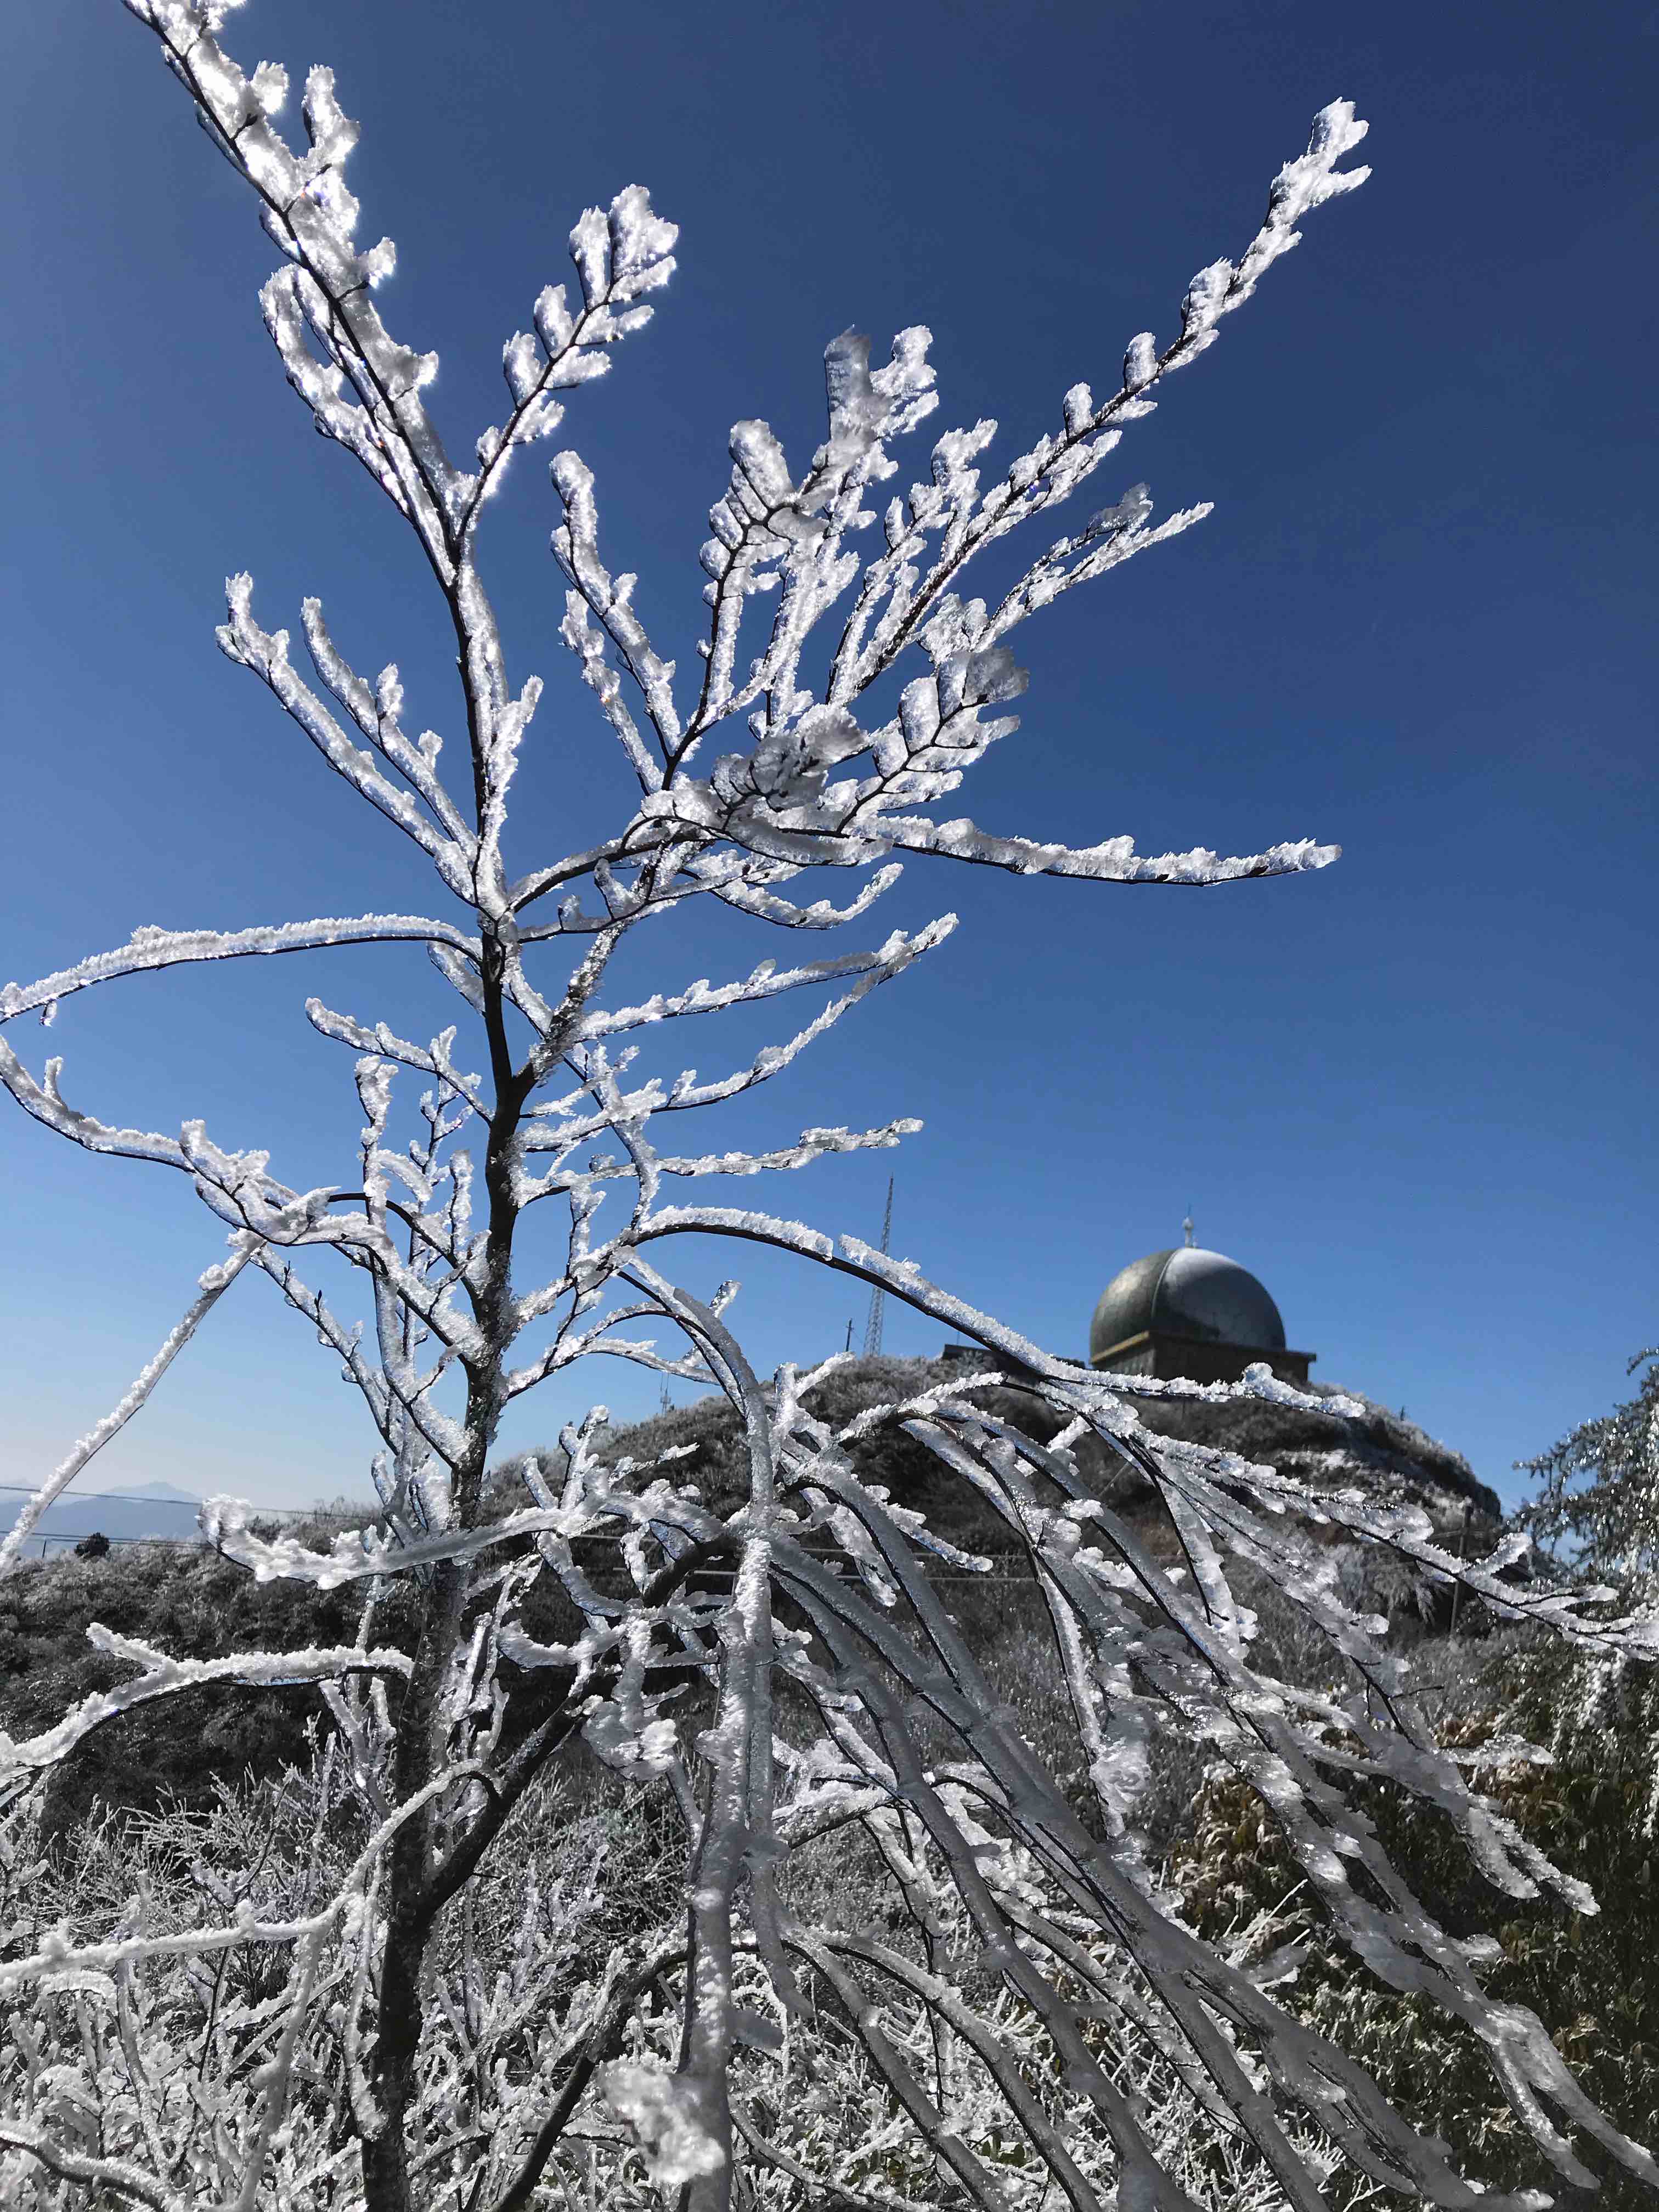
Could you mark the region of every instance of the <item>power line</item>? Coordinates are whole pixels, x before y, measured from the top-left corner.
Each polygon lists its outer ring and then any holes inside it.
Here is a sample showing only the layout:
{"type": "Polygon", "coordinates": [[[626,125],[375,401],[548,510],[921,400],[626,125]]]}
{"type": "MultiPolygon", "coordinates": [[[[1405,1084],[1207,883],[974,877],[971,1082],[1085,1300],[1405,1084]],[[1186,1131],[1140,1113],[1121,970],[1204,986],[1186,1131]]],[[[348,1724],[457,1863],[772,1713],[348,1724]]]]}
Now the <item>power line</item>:
{"type": "MultiPolygon", "coordinates": [[[[181,1506],[188,1503],[198,1505],[207,1501],[193,1498],[154,1497],[137,1492],[100,1493],[66,1491],[51,1502],[55,1505],[65,1499],[90,1502],[114,1502],[133,1504],[170,1504],[181,1506]]],[[[38,1486],[34,1487],[0,1483],[0,1491],[30,1496],[37,1494],[38,1486]]]]}
{"type": "MultiPolygon", "coordinates": [[[[113,1502],[133,1505],[194,1506],[198,1508],[206,1503],[205,1498],[152,1496],[140,1492],[94,1493],[66,1490],[51,1502],[52,1506],[65,1502],[113,1502]]],[[[38,1486],[12,1485],[0,1482],[0,1491],[30,1497],[38,1495],[38,1486]]],[[[280,1513],[307,1513],[315,1510],[314,1505],[300,1507],[258,1506],[258,1512],[280,1513]]],[[[369,1503],[366,1500],[348,1503],[369,1503]]]]}

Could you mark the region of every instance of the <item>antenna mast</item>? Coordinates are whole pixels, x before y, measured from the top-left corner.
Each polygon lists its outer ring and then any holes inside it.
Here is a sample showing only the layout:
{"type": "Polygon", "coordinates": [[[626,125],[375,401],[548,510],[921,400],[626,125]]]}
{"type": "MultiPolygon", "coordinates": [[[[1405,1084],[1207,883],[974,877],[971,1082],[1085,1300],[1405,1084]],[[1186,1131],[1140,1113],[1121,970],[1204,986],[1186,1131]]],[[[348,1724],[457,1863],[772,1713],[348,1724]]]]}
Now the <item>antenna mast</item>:
{"type": "MultiPolygon", "coordinates": [[[[864,1356],[866,1359],[879,1357],[882,1349],[884,1305],[884,1291],[878,1285],[872,1292],[864,1343],[864,1356]]],[[[880,1248],[882,1254],[886,1256],[890,1252],[894,1189],[894,1178],[890,1176],[880,1248]]]]}

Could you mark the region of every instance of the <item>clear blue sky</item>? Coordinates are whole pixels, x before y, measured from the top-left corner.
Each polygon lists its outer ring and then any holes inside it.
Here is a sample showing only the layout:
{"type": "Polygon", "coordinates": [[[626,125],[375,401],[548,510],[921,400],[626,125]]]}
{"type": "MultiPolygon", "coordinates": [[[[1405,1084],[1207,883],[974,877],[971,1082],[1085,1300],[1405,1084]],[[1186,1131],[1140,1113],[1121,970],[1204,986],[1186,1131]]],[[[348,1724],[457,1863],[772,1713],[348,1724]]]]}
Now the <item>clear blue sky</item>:
{"type": "MultiPolygon", "coordinates": [[[[1031,883],[913,863],[891,919],[957,908],[965,926],[770,1094],[757,1131],[919,1114],[927,1128],[901,1153],[825,1165],[750,1200],[874,1237],[890,1165],[899,1176],[895,1249],[1058,1350],[1078,1352],[1104,1279],[1195,1212],[1200,1237],[1260,1273],[1319,1375],[1402,1406],[1512,1495],[1510,1464],[1625,1393],[1624,1358],[1659,1336],[1655,1279],[1652,350],[1659,13],[1644,5],[1183,6],[687,6],[257,0],[226,31],[242,60],[331,61],[365,136],[352,170],[366,239],[389,230],[401,250],[387,319],[445,363],[433,397],[454,453],[500,413],[499,345],[564,261],[574,216],[637,179],[682,228],[681,270],[654,325],[572,408],[564,434],[599,471],[608,547],[688,665],[701,615],[696,556],[733,419],[764,414],[802,458],[818,434],[822,345],[841,329],[932,325],[947,424],[996,414],[1004,458],[1052,425],[1070,382],[1109,386],[1133,332],[1170,334],[1192,270],[1249,240],[1272,175],[1337,94],[1371,119],[1372,182],[1310,220],[1304,242],[1097,479],[1107,495],[1146,477],[1163,509],[1214,499],[1208,524],[1027,627],[1024,720],[960,802],[994,830],[1244,851],[1304,834],[1342,843],[1341,864],[1315,878],[1190,893],[1031,883]]],[[[333,781],[264,692],[213,648],[222,576],[250,566],[268,627],[316,590],[360,665],[400,660],[419,719],[453,729],[439,614],[389,512],[285,389],[255,301],[274,252],[140,27],[112,0],[24,11],[7,36],[5,146],[15,169],[0,252],[9,309],[5,974],[25,980],[155,923],[221,925],[428,902],[411,856],[333,781]]],[[[0,1130],[1,1481],[34,1479],[120,1392],[219,1249],[219,1231],[173,1177],[76,1155],[9,1109],[0,1130]]],[[[389,1018],[419,999],[418,955],[389,951],[125,985],[67,1006],[53,1036],[71,1098],[155,1127],[200,1112],[222,1143],[273,1144],[278,1173],[339,1172],[360,1121],[346,1058],[304,1024],[305,994],[389,1018]]],[[[88,1485],[157,1477],[281,1504],[365,1486],[368,1431],[350,1394],[264,1285],[246,1284],[88,1485]]],[[[619,798],[602,731],[558,641],[550,491],[532,457],[496,518],[495,558],[516,670],[548,675],[525,820],[550,843],[619,798]]],[[[749,1332],[762,1363],[830,1350],[861,1306],[842,1285],[743,1255],[749,1332]]],[[[710,938],[653,947],[665,983],[790,947],[710,938]]],[[[650,1380],[608,1368],[592,1385],[620,1414],[654,1402],[650,1380]]],[[[889,1307],[889,1348],[933,1351],[942,1333],[889,1307]]],[[[734,1049],[710,1028],[696,1054],[712,1070],[734,1049]]],[[[570,1395],[514,1433],[551,1432],[570,1395]]]]}

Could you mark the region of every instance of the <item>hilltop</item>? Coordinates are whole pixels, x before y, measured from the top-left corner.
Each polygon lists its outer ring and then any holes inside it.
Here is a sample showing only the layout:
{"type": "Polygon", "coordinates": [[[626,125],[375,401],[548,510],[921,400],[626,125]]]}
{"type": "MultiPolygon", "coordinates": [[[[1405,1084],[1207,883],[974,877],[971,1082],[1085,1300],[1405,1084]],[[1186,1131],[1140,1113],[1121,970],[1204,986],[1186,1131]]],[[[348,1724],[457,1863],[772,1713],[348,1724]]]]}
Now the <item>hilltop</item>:
{"type": "MultiPolygon", "coordinates": [[[[94,1561],[63,1548],[22,1564],[0,1593],[0,1729],[21,1740],[52,1726],[71,1705],[129,1676],[130,1667],[88,1647],[85,1629],[94,1620],[192,1658],[352,1640],[366,1593],[360,1584],[324,1592],[291,1583],[258,1583],[242,1567],[197,1545],[135,1542],[94,1561]]],[[[205,1802],[216,1779],[271,1774],[307,1755],[306,1723],[319,1706],[308,1687],[268,1692],[224,1684],[139,1709],[87,1737],[49,1784],[47,1832],[61,1834],[97,1802],[153,1807],[169,1795],[205,1802]]],[[[1451,1531],[1469,1501],[1488,1541],[1498,1521],[1498,1502],[1455,1452],[1376,1406],[1359,1424],[1252,1402],[1213,1406],[1159,1401],[1145,1408],[1150,1424],[1280,1465],[1325,1484],[1354,1480],[1390,1500],[1408,1495],[1427,1504],[1437,1527],[1451,1531]]],[[[999,1555],[995,1586],[956,1583],[951,1603],[981,1644],[1030,1638],[1042,1609],[1005,1528],[966,1484],[916,1440],[890,1428],[863,1440],[854,1453],[860,1473],[962,1549],[999,1555]]],[[[647,1461],[678,1447],[674,1480],[696,1481],[718,1509],[744,1481],[740,1428],[728,1402],[713,1395],[610,1432],[600,1447],[604,1458],[647,1461]]],[[[960,1372],[940,1360],[875,1358],[837,1369],[810,1398],[812,1411],[835,1426],[960,1372]]],[[[1151,1492],[1100,1447],[1085,1464],[1157,1552],[1171,1540],[1163,1508],[1151,1492]]],[[[1410,1638],[1433,1620],[1434,1595],[1395,1573],[1368,1595],[1410,1638]]],[[[1046,1443],[1055,1422],[1028,1394],[1011,1386],[977,1394],[978,1402],[1046,1443]]],[[[362,1524],[362,1510],[340,1500],[283,1528],[314,1550],[327,1551],[340,1531],[362,1524]]],[[[375,1638],[414,1650],[416,1591],[398,1583],[376,1619],[375,1638]]],[[[494,1469],[485,1503],[489,1517],[501,1517],[525,1504],[520,1454],[494,1469]]],[[[178,1513],[181,1534],[196,1533],[189,1492],[149,1485],[130,1510],[178,1513]]],[[[1246,1574],[1240,1592],[1263,1607],[1264,1634],[1272,1638],[1278,1614],[1246,1574]]],[[[556,1486],[562,1475],[563,1455],[556,1447],[538,1454],[556,1486]]],[[[118,1534],[107,1492],[96,1504],[105,1534],[118,1534]]],[[[552,1622],[564,1601],[550,1589],[543,1601],[552,1622]]],[[[276,1517],[254,1526],[274,1535],[276,1517]]]]}

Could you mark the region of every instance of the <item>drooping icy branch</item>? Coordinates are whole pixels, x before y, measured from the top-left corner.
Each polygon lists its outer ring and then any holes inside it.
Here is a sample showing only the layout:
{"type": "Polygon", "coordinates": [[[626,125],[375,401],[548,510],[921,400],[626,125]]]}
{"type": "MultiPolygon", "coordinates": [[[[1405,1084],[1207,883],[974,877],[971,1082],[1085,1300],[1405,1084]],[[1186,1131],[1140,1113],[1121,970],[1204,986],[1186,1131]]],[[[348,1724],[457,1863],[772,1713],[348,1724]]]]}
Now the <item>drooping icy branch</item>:
{"type": "Polygon", "coordinates": [[[362,1671],[409,1674],[412,1662],[402,1652],[349,1646],[276,1652],[240,1652],[218,1659],[179,1659],[94,1622],[87,1631],[88,1641],[110,1656],[140,1664],[142,1673],[105,1691],[93,1692],[52,1729],[18,1743],[0,1731],[0,1784],[21,1770],[50,1768],[84,1735],[123,1711],[210,1682],[301,1683],[362,1671]]]}
{"type": "MultiPolygon", "coordinates": [[[[991,1775],[1012,1778],[1003,1811],[1015,1831],[1079,1901],[1093,1891],[1131,1949],[1296,2202],[1318,2204],[1266,2121],[1267,2110],[1216,2033],[1212,2012],[1248,2027],[1262,2039],[1274,2075],[1372,2175],[1408,2172],[1424,2191],[1449,2204],[1467,2201],[1432,2147],[1421,2145],[1362,2074],[1198,1944],[1176,1923],[1159,1922],[1134,1882],[1121,1887],[1117,1852],[1095,1848],[1022,1743],[995,1741],[1011,1718],[975,1681],[974,1660],[934,1594],[908,1571],[902,1547],[873,1514],[868,1520],[944,1665],[941,1672],[917,1671],[907,1639],[793,1548],[781,1547],[781,1566],[834,1650],[836,1622],[846,1622],[967,1738],[991,1775]],[[1206,2009],[1191,2002],[1195,1990],[1205,1991],[1206,2009]]],[[[1338,1822],[1338,1849],[1364,1856],[1367,1823],[1304,1770],[1297,1789],[1280,1760],[1279,1775],[1259,1769],[1256,1786],[1297,1834],[1298,1855],[1337,1904],[1351,1942],[1399,1986],[1419,1990],[1471,2023],[1491,2045],[1494,2069],[1563,2172],[1577,2180],[1584,2171],[1540,2114],[1534,2087],[1562,2103],[1632,2171],[1659,2180],[1654,2160],[1583,2100],[1534,2016],[1510,2007],[1499,2029],[1458,1945],[1450,1943],[1407,1895],[1386,1864],[1368,1859],[1399,1917],[1379,1912],[1347,1887],[1341,1862],[1303,1812],[1304,1796],[1320,1805],[1322,1823],[1338,1822]],[[1408,1930],[1409,1953],[1396,1938],[1408,1930]]],[[[1021,1952],[997,1939],[995,1911],[910,1752],[911,1769],[894,1777],[951,1861],[963,1895],[981,1891],[976,1921],[1074,2066],[1092,2064],[1053,1987],[1028,1980],[1021,1952]]],[[[1124,1528],[1114,1526],[1113,1540],[1200,1654],[1215,1654],[1211,1628],[1124,1528]]],[[[1284,1703],[1256,1676],[1237,1709],[1277,1752],[1291,1750],[1291,1735],[1275,1723],[1284,1703]]],[[[890,1750],[902,1751],[908,1737],[891,1692],[872,1681],[866,1696],[890,1750]]],[[[1085,1561],[1073,1537],[1052,1554],[1054,1573],[1067,1577],[1085,1561]]],[[[1253,1766],[1243,1729],[1221,1741],[1253,1766]]],[[[1142,1638],[1147,1667],[1157,1676],[1158,1643],[1142,1638]]],[[[1109,1574],[1096,1583],[1108,1606],[1116,1603],[1109,1574]]],[[[1397,1758],[1390,1772],[1409,1784],[1410,1763],[1397,1758]]],[[[1097,1521],[1114,1519],[1090,1500],[1097,1521]]],[[[1043,1453],[1018,1440],[1034,1459],[1043,1453]]]]}
{"type": "MultiPolygon", "coordinates": [[[[963,1739],[995,1787],[1012,1831],[1071,1897],[1126,1942],[1251,2134],[1291,2203],[1313,2212],[1323,2203],[1270,2117],[1270,2103],[1216,2018],[1248,2023],[1268,2044],[1279,2083],[1308,2105],[1373,2175],[1389,2171],[1370,2160],[1366,2137],[1399,2154],[1418,2141],[1356,2068],[1321,2038],[1303,2029],[1176,1922],[1164,1920],[1115,1852],[1090,1838],[1016,1731],[1012,1711],[999,1705],[925,1579],[908,1571],[899,1549],[873,1529],[901,1576],[936,1660],[797,1547],[780,1545],[781,1565],[843,1676],[863,1680],[864,1704],[879,1727],[896,1791],[922,1819],[985,1947],[979,1963],[1015,1985],[1040,2019],[1127,2165],[1143,2170],[1142,2201],[1185,2209],[1183,2195],[1158,2168],[1118,2091],[1085,2039],[1071,2003],[1011,1939],[994,1892],[921,1757],[899,1698],[908,1691],[934,1709],[963,1739]],[[881,1677],[860,1666],[860,1646],[885,1662],[881,1677]]],[[[1453,2180],[1437,2160],[1431,2189],[1453,2180]]],[[[1429,2162],[1419,2151],[1414,2170],[1423,2175],[1429,2162]]]]}

